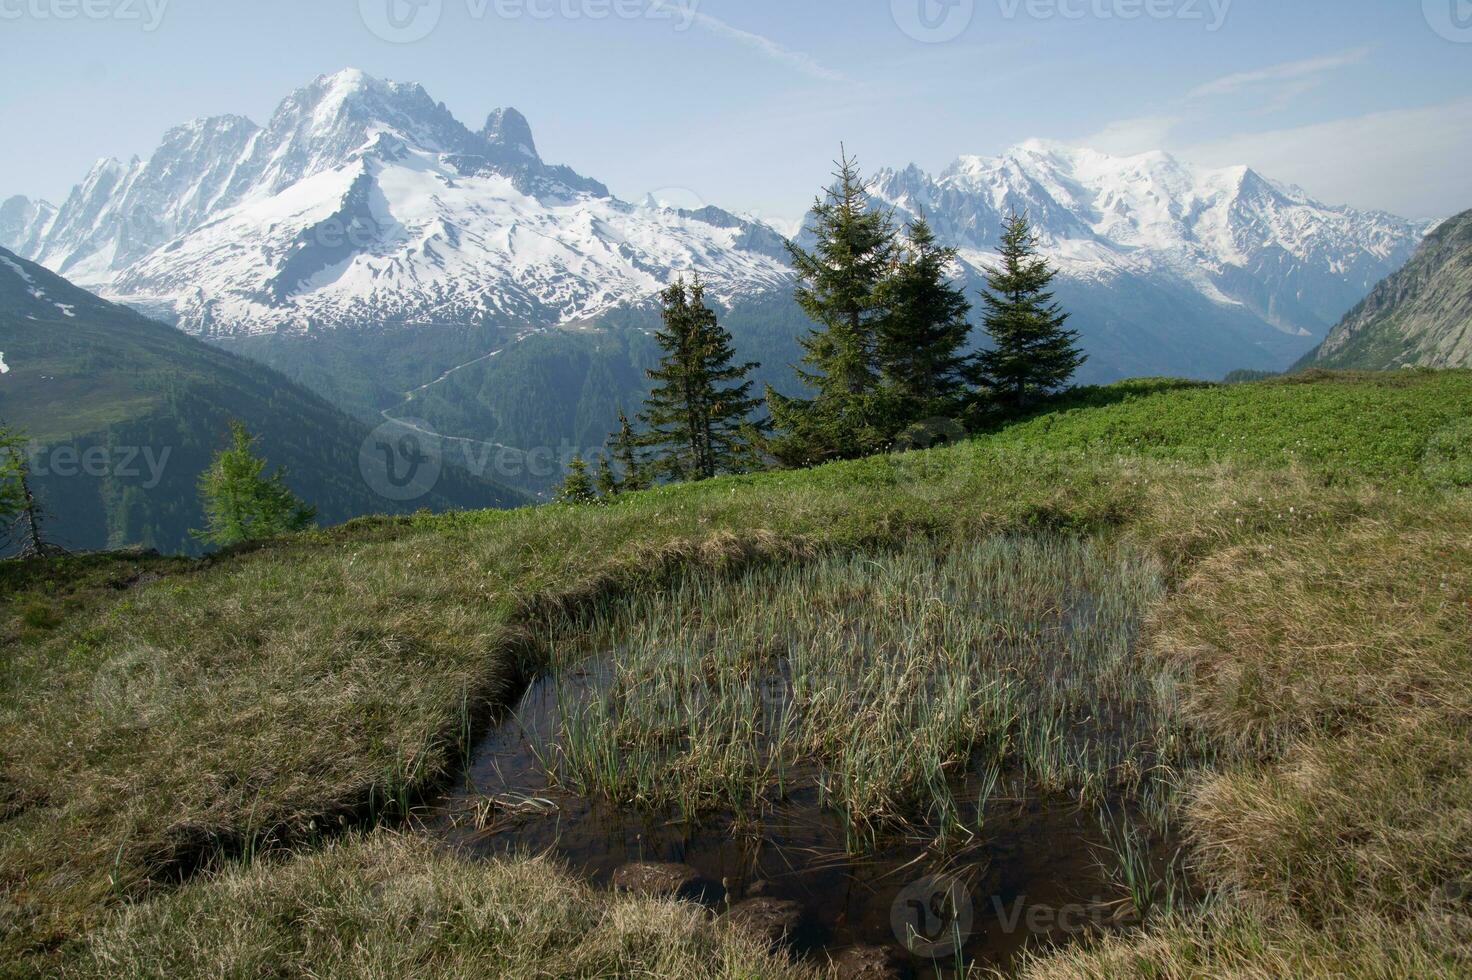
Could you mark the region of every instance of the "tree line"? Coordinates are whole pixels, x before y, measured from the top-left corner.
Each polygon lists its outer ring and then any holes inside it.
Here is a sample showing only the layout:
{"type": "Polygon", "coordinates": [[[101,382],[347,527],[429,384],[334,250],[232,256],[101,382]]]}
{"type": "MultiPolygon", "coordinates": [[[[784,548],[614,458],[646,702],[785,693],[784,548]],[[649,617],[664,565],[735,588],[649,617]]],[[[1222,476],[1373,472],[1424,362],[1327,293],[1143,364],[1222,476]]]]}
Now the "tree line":
{"type": "MultiPolygon", "coordinates": [[[[1038,240],[1024,214],[1009,217],[1001,234],[999,263],[987,269],[982,322],[991,346],[970,354],[972,302],[950,276],[958,251],[941,245],[923,216],[899,230],[891,213],[874,206],[856,163],[844,153],[830,188],[812,206],[813,249],[786,242],[798,280],[794,298],[814,326],[801,341],[803,356],[795,370],[809,397],[787,397],[768,387],[759,398],[749,377],[759,364],[737,362],[732,338],[706,300],[704,284],[681,278],[661,293],[660,363],[648,373],[653,387],[634,420],[620,413],[606,453],[589,462],[574,457],[557,499],[580,504],[666,482],[695,481],[774,466],[802,467],[881,452],[901,442],[906,431],[936,419],[976,421],[989,414],[1017,412],[1068,383],[1085,358],[1049,288],[1057,273],[1038,253],[1038,240]]],[[[204,543],[222,547],[303,530],[313,525],[316,511],[290,493],[283,470],[268,474],[243,423],[231,422],[230,445],[218,453],[197,484],[207,525],[193,534],[204,543]]],[[[56,552],[42,535],[45,515],[32,492],[20,434],[0,426],[0,533],[25,556],[56,552]]]]}
{"type": "Polygon", "coordinates": [[[773,466],[804,467],[886,451],[912,429],[936,419],[977,421],[993,413],[1015,413],[1067,385],[1086,358],[1050,288],[1057,271],[1039,252],[1039,242],[1025,215],[1013,214],[1004,222],[997,265],[987,267],[981,322],[991,344],[971,354],[972,302],[951,277],[958,250],[942,246],[923,215],[900,230],[891,212],[875,206],[857,164],[844,153],[827,191],[815,201],[812,212],[813,249],[786,242],[798,280],[794,298],[814,326],[800,341],[804,355],[795,370],[809,397],[788,397],[768,387],[763,398],[754,398],[749,373],[760,365],[736,363],[732,338],[708,304],[699,277],[687,284],[682,277],[661,294],[660,364],[648,373],[654,386],[634,424],[621,412],[607,454],[574,460],[557,498],[565,502],[588,502],[659,482],[699,480],[773,466]]]}

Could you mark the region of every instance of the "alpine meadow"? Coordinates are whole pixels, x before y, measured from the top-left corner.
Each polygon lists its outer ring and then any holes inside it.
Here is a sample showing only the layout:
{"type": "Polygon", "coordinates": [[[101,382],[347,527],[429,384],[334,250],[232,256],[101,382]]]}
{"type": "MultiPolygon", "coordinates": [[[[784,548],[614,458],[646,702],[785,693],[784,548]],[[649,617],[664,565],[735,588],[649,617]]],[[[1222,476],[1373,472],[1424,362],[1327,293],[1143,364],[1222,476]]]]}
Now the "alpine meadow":
{"type": "Polygon", "coordinates": [[[0,7],[7,56],[0,208],[0,978],[611,978],[769,980],[1472,977],[1472,177],[1465,18],[1447,2],[1007,3],[681,0],[223,5],[33,2],[0,7]]]}

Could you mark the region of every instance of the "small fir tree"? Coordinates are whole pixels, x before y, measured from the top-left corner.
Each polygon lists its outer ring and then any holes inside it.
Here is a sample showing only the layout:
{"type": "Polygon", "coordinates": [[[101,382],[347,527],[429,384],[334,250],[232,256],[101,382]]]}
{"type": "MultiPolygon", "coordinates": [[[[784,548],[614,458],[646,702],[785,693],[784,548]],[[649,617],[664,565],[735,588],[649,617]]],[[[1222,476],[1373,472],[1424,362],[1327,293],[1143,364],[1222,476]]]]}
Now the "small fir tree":
{"type": "Polygon", "coordinates": [[[646,489],[648,485],[645,475],[645,469],[640,457],[640,440],[626,414],[620,409],[619,414],[619,429],[611,436],[613,458],[620,471],[616,478],[616,484],[619,492],[630,492],[646,489]]]}
{"type": "Polygon", "coordinates": [[[640,476],[679,480],[703,480],[728,472],[742,472],[752,467],[757,457],[752,437],[765,423],[750,423],[750,416],[761,403],[750,395],[752,384],[746,377],[758,364],[735,364],[731,335],[718,323],[718,316],[704,303],[704,289],[698,279],[688,288],[682,278],[663,293],[663,325],[655,338],[664,353],[658,366],[647,373],[655,383],[639,419],[647,429],[636,442],[651,455],[647,464],[633,468],[640,476]]]}
{"type": "Polygon", "coordinates": [[[790,465],[808,465],[834,458],[857,456],[876,448],[883,442],[883,422],[877,392],[880,380],[876,361],[877,327],[884,314],[882,291],[896,251],[896,233],[889,213],[871,207],[868,188],[856,163],[843,152],[832,188],[813,204],[813,230],[817,243],[811,252],[790,241],[786,244],[800,281],[795,300],[816,326],[801,342],[805,354],[797,373],[814,395],[811,399],[788,398],[768,388],[767,398],[775,427],[781,434],[771,445],[779,460],[790,465]]]}
{"type": "Polygon", "coordinates": [[[587,463],[581,456],[574,456],[570,461],[567,474],[556,496],[557,502],[573,505],[584,505],[596,502],[598,498],[593,481],[589,474],[587,463]]]}
{"type": "Polygon", "coordinates": [[[205,530],[193,532],[200,541],[224,547],[249,541],[262,540],[304,530],[313,524],[317,511],[298,499],[285,484],[285,471],[280,469],[268,477],[264,475],[266,461],[252,454],[254,439],[241,421],[230,421],[231,446],[217,453],[210,467],[200,477],[199,490],[207,522],[205,530]]]}
{"type": "Polygon", "coordinates": [[[989,390],[999,406],[1014,410],[1025,408],[1036,399],[1066,385],[1087,358],[1077,346],[1078,333],[1064,328],[1069,315],[1055,302],[1049,287],[1058,273],[1038,252],[1038,241],[1025,215],[1012,215],[1006,223],[1000,244],[1001,264],[987,269],[987,287],[982,293],[985,309],[984,326],[992,341],[992,349],[979,354],[974,365],[974,380],[989,390]]]}
{"type": "Polygon", "coordinates": [[[886,311],[878,327],[878,353],[889,434],[894,434],[917,422],[959,414],[967,397],[966,374],[968,358],[964,352],[972,328],[968,320],[971,306],[962,289],[950,281],[949,273],[958,250],[940,246],[923,216],[912,224],[893,273],[882,289],[886,311]]]}
{"type": "Polygon", "coordinates": [[[595,458],[594,471],[594,484],[598,494],[604,497],[616,497],[620,492],[619,482],[606,455],[600,452],[595,458]]]}

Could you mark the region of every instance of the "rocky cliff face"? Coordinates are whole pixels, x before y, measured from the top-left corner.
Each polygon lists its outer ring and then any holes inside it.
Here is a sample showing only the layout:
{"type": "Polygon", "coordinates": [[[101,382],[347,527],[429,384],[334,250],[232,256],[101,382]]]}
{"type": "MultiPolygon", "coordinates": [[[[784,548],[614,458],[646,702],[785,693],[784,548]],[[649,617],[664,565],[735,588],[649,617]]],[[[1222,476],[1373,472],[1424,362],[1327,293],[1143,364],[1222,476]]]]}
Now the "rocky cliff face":
{"type": "Polygon", "coordinates": [[[1408,265],[1382,282],[1332,330],[1321,346],[1304,363],[1309,366],[1374,369],[1390,369],[1408,366],[1443,368],[1472,368],[1472,210],[1433,228],[1408,265]]]}

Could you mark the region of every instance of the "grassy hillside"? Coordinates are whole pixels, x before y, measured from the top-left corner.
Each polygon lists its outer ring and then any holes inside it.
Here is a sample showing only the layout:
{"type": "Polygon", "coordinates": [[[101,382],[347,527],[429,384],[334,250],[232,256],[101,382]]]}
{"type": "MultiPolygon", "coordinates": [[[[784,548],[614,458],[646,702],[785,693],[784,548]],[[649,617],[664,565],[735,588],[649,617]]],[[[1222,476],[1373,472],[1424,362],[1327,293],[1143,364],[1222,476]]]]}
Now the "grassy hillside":
{"type": "Polygon", "coordinates": [[[1467,975],[1472,944],[1472,723],[1472,374],[1325,376],[1225,387],[1144,382],[1084,392],[1023,423],[952,448],[651,491],[596,508],[560,507],[369,520],[205,562],[102,558],[2,567],[0,710],[0,960],[16,975],[67,969],[79,975],[814,976],[817,966],[780,962],[694,910],[592,892],[539,861],[474,862],[437,849],[412,833],[404,813],[463,764],[468,739],[526,666],[568,638],[557,624],[698,575],[725,579],[759,567],[802,568],[831,556],[874,554],[917,542],[953,555],[994,534],[1079,538],[1148,559],[1164,586],[1135,655],[1174,731],[1212,749],[1163,804],[1188,840],[1186,863],[1209,904],[1184,904],[1134,930],[1022,964],[1031,976],[1467,975]]]}
{"type": "Polygon", "coordinates": [[[1307,465],[1337,473],[1350,472],[1384,478],[1415,477],[1422,471],[1434,436],[1468,415],[1468,399],[1472,397],[1472,371],[1420,371],[1393,374],[1308,372],[1247,384],[1219,385],[1165,379],[1128,381],[1109,386],[1081,389],[1052,402],[1033,418],[989,435],[991,445],[1098,454],[1118,453],[1198,463],[1239,460],[1282,466],[1307,465]]]}
{"type": "MultiPolygon", "coordinates": [[[[51,530],[57,542],[73,549],[142,545],[168,552],[196,550],[189,531],[204,524],[194,485],[215,451],[228,443],[228,420],[241,418],[259,439],[258,451],[274,466],[286,466],[293,490],[316,506],[325,524],[405,507],[376,494],[359,474],[358,452],[371,430],[270,369],[216,349],[77,288],[38,266],[0,254],[0,349],[10,370],[0,378],[0,421],[24,432],[36,444],[32,462],[37,492],[52,515],[51,530]]],[[[521,501],[519,494],[452,470],[442,479],[435,495],[412,503],[412,507],[501,506],[521,501]]]]}

